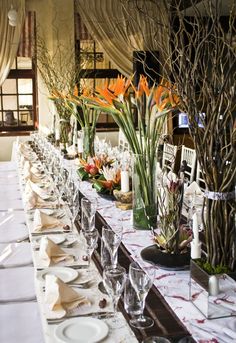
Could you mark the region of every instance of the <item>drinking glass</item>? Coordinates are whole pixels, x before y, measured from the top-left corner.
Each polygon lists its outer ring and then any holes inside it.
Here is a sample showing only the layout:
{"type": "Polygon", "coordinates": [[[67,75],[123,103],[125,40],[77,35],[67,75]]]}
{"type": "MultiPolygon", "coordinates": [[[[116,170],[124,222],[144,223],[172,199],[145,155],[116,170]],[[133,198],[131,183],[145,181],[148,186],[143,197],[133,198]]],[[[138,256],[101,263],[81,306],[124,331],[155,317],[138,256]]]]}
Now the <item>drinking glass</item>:
{"type": "Polygon", "coordinates": [[[119,328],[124,325],[118,320],[117,315],[117,307],[119,299],[123,291],[125,283],[126,277],[126,269],[118,265],[114,266],[116,267],[110,266],[105,267],[104,271],[103,272],[103,278],[104,284],[108,294],[109,294],[112,299],[114,311],[114,316],[111,322],[111,327],[114,328],[119,328]]]}
{"type": "MultiPolygon", "coordinates": [[[[117,265],[118,252],[118,248],[121,242],[123,230],[123,226],[115,227],[114,231],[110,227],[106,226],[105,225],[102,229],[101,246],[101,264],[104,269],[106,265],[107,266],[110,265],[114,267],[117,265]]],[[[101,281],[98,285],[99,290],[103,293],[107,294],[103,281],[101,281]]]]}
{"type": "Polygon", "coordinates": [[[109,260],[105,262],[107,263],[105,264],[110,264],[114,267],[117,263],[117,256],[118,248],[122,239],[123,229],[122,225],[114,230],[107,226],[102,227],[102,243],[103,249],[102,254],[103,258],[109,258],[109,260]],[[107,256],[106,249],[109,254],[109,256],[107,256]]]}
{"type": "Polygon", "coordinates": [[[80,209],[79,196],[79,190],[77,187],[72,195],[72,202],[70,210],[71,208],[71,227],[73,228],[75,221],[78,215],[80,209]]]}
{"type": "Polygon", "coordinates": [[[129,277],[132,285],[136,292],[138,300],[141,304],[141,312],[139,316],[130,320],[130,323],[133,327],[141,329],[142,328],[147,328],[153,326],[154,322],[153,321],[150,317],[144,316],[143,313],[145,305],[145,300],[148,293],[153,283],[155,273],[154,268],[150,269],[149,267],[148,274],[145,267],[140,267],[138,263],[134,262],[132,262],[129,267],[129,277]]]}
{"type": "Polygon", "coordinates": [[[130,280],[128,276],[127,276],[125,284],[124,295],[124,307],[127,313],[131,315],[132,319],[133,318],[142,314],[142,303],[140,302],[136,292],[132,285],[130,280]]]}
{"type": "Polygon", "coordinates": [[[57,190],[56,188],[56,193],[58,201],[58,207],[59,209],[62,203],[62,200],[61,202],[64,192],[64,181],[63,177],[61,173],[59,173],[55,176],[55,180],[54,180],[57,190]]]}
{"type": "Polygon", "coordinates": [[[84,232],[84,236],[86,241],[87,247],[86,251],[88,259],[88,265],[90,266],[91,261],[91,257],[95,248],[96,248],[97,244],[97,242],[99,234],[97,229],[92,229],[94,230],[86,231],[84,232]]]}
{"type": "Polygon", "coordinates": [[[172,343],[169,340],[163,337],[155,336],[151,336],[153,337],[148,337],[143,340],[142,343],[172,343]]]}
{"type": "Polygon", "coordinates": [[[82,232],[93,230],[93,229],[95,226],[95,215],[97,207],[97,201],[96,199],[88,200],[86,197],[82,198],[81,203],[82,216],[81,221],[82,232]]]}

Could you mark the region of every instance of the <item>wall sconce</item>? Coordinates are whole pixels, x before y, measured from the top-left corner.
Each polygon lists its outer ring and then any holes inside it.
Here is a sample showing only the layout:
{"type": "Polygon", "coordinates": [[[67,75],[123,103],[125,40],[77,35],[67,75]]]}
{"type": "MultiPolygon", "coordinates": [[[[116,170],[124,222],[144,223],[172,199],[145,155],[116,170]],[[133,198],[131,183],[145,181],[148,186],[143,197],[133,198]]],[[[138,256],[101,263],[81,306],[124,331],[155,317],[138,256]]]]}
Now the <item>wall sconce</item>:
{"type": "Polygon", "coordinates": [[[9,25],[15,27],[17,24],[17,19],[18,15],[16,10],[13,7],[13,5],[11,5],[11,8],[8,13],[9,25]]]}

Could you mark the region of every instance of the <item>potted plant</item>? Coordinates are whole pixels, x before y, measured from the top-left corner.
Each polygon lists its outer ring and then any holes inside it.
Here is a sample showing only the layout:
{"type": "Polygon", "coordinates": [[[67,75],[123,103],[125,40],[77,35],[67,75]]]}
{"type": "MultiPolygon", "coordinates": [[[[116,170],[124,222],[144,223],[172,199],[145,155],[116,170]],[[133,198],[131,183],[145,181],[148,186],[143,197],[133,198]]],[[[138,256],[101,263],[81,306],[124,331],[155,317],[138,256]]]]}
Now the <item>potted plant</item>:
{"type": "Polygon", "coordinates": [[[90,91],[87,89],[83,89],[81,96],[76,95],[76,94],[68,96],[66,105],[71,111],[79,123],[82,130],[83,138],[83,159],[88,159],[86,158],[95,156],[95,152],[94,145],[96,130],[96,125],[100,112],[100,110],[92,108],[88,106],[88,102],[85,98],[90,96],[90,91]]]}

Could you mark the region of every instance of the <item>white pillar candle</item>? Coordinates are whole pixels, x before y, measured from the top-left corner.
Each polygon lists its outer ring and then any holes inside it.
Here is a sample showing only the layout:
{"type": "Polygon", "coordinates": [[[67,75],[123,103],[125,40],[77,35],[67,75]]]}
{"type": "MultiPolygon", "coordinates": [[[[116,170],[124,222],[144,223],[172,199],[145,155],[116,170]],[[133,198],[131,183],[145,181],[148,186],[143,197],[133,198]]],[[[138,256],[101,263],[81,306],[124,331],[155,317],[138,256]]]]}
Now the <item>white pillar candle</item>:
{"type": "Polygon", "coordinates": [[[194,241],[196,245],[199,244],[199,237],[198,222],[197,214],[196,211],[193,215],[192,219],[193,223],[192,221],[193,228],[192,229],[193,231],[193,235],[194,241]]]}
{"type": "Polygon", "coordinates": [[[124,192],[129,192],[129,172],[127,171],[121,171],[121,191],[124,192]]]}
{"type": "Polygon", "coordinates": [[[191,258],[193,259],[197,259],[201,258],[201,242],[196,243],[194,239],[191,243],[191,258]]]}
{"type": "Polygon", "coordinates": [[[212,275],[209,279],[209,294],[212,296],[216,296],[218,295],[220,290],[219,289],[219,282],[218,278],[214,275],[212,275]]]}
{"type": "Polygon", "coordinates": [[[83,151],[83,139],[82,138],[78,138],[78,153],[82,153],[83,151]]]}
{"type": "Polygon", "coordinates": [[[57,127],[57,129],[55,129],[55,140],[58,141],[60,140],[60,131],[57,127]]]}

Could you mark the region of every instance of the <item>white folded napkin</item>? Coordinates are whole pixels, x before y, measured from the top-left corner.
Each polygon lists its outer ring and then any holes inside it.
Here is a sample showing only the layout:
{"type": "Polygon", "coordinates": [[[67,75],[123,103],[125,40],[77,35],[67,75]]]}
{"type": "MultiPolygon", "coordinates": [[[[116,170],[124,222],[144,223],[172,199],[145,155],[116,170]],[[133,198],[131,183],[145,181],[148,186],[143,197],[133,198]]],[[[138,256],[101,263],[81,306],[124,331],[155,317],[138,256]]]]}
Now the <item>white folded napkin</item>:
{"type": "Polygon", "coordinates": [[[65,262],[71,263],[74,261],[74,257],[71,255],[67,253],[51,240],[46,236],[41,238],[40,244],[39,255],[40,261],[42,265],[48,267],[51,263],[56,264],[62,261],[67,261],[65,262]]]}
{"type": "Polygon", "coordinates": [[[43,212],[38,209],[36,209],[34,215],[34,232],[42,232],[40,231],[56,228],[62,228],[63,224],[56,218],[50,216],[43,212]]]}
{"type": "Polygon", "coordinates": [[[194,181],[186,188],[185,193],[185,195],[202,195],[203,197],[203,193],[200,188],[198,184],[194,181]]]}
{"type": "Polygon", "coordinates": [[[45,200],[51,197],[50,191],[51,191],[49,187],[47,188],[41,188],[38,184],[33,182],[29,179],[28,179],[26,183],[25,190],[25,194],[26,196],[30,196],[31,193],[34,192],[38,195],[44,200],[45,200]]]}
{"type": "Polygon", "coordinates": [[[30,178],[31,174],[30,170],[31,166],[31,163],[27,160],[25,160],[23,168],[23,178],[26,180],[30,178]]]}
{"type": "Polygon", "coordinates": [[[25,194],[25,197],[26,207],[29,211],[29,209],[40,208],[57,208],[58,206],[58,202],[54,201],[51,202],[43,200],[40,196],[33,191],[30,193],[25,194]]]}
{"type": "Polygon", "coordinates": [[[61,314],[65,315],[68,310],[72,310],[79,306],[84,305],[90,305],[90,302],[85,296],[80,294],[68,285],[66,284],[60,279],[54,275],[46,274],[45,291],[45,303],[49,306],[50,310],[57,312],[61,314]]]}
{"type": "Polygon", "coordinates": [[[31,172],[32,173],[36,176],[40,178],[43,176],[42,172],[42,168],[37,167],[39,166],[32,165],[30,170],[31,172]]]}
{"type": "Polygon", "coordinates": [[[33,264],[32,259],[31,248],[30,243],[26,242],[24,242],[20,243],[0,244],[0,267],[6,268],[10,268],[23,266],[33,264]]]}
{"type": "Polygon", "coordinates": [[[11,301],[20,301],[33,300],[36,296],[35,292],[34,279],[34,267],[28,267],[0,269],[0,303],[11,301]]]}
{"type": "Polygon", "coordinates": [[[25,303],[4,304],[4,306],[0,306],[0,321],[1,325],[0,336],[0,343],[40,343],[44,342],[44,336],[43,336],[41,320],[39,312],[39,305],[35,302],[27,302],[25,303]]]}

